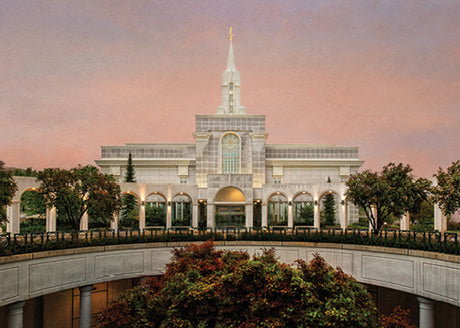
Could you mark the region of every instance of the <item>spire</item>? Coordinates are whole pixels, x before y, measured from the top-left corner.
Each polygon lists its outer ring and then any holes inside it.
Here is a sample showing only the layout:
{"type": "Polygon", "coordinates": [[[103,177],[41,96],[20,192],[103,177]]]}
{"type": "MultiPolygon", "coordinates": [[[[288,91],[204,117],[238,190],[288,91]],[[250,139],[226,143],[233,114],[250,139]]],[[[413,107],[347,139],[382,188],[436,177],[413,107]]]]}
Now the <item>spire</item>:
{"type": "Polygon", "coordinates": [[[233,37],[232,30],[231,26],[229,31],[230,37],[230,42],[227,60],[227,66],[225,70],[222,75],[222,82],[221,86],[222,90],[222,105],[217,107],[217,114],[226,115],[242,115],[246,114],[246,108],[240,104],[240,89],[241,85],[240,74],[236,69],[235,60],[232,41],[233,37]]]}
{"type": "Polygon", "coordinates": [[[236,71],[235,59],[233,49],[232,43],[232,39],[230,39],[230,43],[228,55],[227,62],[227,66],[226,70],[229,71],[236,71]]]}

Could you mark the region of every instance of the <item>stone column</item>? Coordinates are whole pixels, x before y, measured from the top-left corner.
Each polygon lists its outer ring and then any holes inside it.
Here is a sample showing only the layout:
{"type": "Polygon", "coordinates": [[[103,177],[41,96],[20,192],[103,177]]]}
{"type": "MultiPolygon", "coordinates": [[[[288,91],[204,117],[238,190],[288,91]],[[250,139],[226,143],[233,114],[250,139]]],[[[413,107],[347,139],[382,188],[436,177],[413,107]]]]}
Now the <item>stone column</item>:
{"type": "Polygon", "coordinates": [[[248,229],[253,227],[253,205],[252,203],[250,204],[245,205],[245,210],[246,222],[246,226],[248,229]]]}
{"type": "Polygon", "coordinates": [[[19,233],[20,231],[20,201],[13,201],[11,205],[7,206],[7,221],[8,219],[7,226],[7,232],[11,233],[12,234],[19,233]]]}
{"type": "Polygon", "coordinates": [[[172,202],[170,201],[167,202],[166,220],[166,228],[171,228],[172,224],[172,202]]]}
{"type": "Polygon", "coordinates": [[[347,229],[348,225],[348,220],[346,212],[347,208],[347,205],[345,201],[343,199],[340,203],[339,208],[339,219],[341,227],[341,229],[347,229]]]}
{"type": "Polygon", "coordinates": [[[193,203],[192,216],[192,227],[196,229],[198,228],[198,223],[199,219],[198,212],[198,204],[193,203]]]}
{"type": "Polygon", "coordinates": [[[80,231],[84,231],[88,230],[88,215],[87,210],[83,215],[80,222],[80,231]]]}
{"type": "Polygon", "coordinates": [[[408,212],[400,218],[400,230],[410,230],[410,213],[408,212]]]}
{"type": "Polygon", "coordinates": [[[261,213],[261,226],[264,227],[268,227],[268,205],[266,204],[262,204],[261,213]]]}
{"type": "Polygon", "coordinates": [[[215,213],[215,205],[213,204],[209,204],[208,202],[207,207],[207,228],[214,228],[215,226],[215,217],[214,219],[215,213]]]}
{"type": "Polygon", "coordinates": [[[142,232],[146,225],[145,210],[145,202],[140,202],[139,207],[139,230],[142,232]]]}
{"type": "Polygon", "coordinates": [[[23,326],[23,310],[25,302],[26,301],[21,301],[8,305],[8,328],[22,328],[23,326]]]}
{"type": "Polygon", "coordinates": [[[444,215],[443,215],[441,210],[438,204],[434,204],[434,230],[438,230],[439,232],[443,232],[447,231],[447,217],[444,215]]]}
{"type": "Polygon", "coordinates": [[[79,287],[80,293],[80,323],[79,327],[82,328],[90,328],[91,324],[91,296],[93,288],[93,285],[89,285],[85,286],[79,287]]]}
{"type": "Polygon", "coordinates": [[[48,208],[47,206],[46,213],[46,232],[52,232],[56,231],[56,207],[52,206],[54,207],[48,208]]]}
{"type": "Polygon", "coordinates": [[[320,209],[320,205],[319,201],[315,201],[314,204],[314,227],[319,229],[320,227],[320,212],[319,207],[320,209]]]}
{"type": "Polygon", "coordinates": [[[294,226],[293,208],[292,202],[292,201],[288,203],[288,227],[291,228],[294,226]]]}
{"type": "Polygon", "coordinates": [[[433,328],[435,327],[434,322],[434,301],[431,300],[423,297],[417,297],[417,299],[419,303],[419,328],[433,328]]]}

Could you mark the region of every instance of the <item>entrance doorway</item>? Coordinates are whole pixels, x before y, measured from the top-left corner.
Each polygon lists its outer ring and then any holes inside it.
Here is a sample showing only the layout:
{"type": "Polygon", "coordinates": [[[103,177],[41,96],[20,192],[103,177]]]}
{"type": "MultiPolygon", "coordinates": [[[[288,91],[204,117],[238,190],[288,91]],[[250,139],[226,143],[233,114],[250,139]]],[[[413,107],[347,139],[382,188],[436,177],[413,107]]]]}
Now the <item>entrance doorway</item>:
{"type": "Polygon", "coordinates": [[[245,208],[246,199],[242,191],[234,187],[227,187],[220,190],[216,195],[214,199],[215,209],[215,226],[219,228],[230,226],[239,227],[243,227],[246,225],[245,208]]]}
{"type": "Polygon", "coordinates": [[[245,207],[242,205],[222,205],[220,206],[216,206],[216,217],[215,215],[216,223],[216,227],[220,228],[228,226],[245,227],[245,207]]]}

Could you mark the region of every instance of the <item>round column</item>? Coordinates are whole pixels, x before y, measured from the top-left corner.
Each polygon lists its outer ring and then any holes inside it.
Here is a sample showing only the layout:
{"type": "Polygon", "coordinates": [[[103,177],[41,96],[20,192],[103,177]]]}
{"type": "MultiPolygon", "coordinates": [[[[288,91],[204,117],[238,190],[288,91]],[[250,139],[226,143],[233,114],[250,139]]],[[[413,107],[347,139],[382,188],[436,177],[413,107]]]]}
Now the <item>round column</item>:
{"type": "Polygon", "coordinates": [[[80,292],[80,323],[79,327],[82,328],[90,328],[91,324],[91,296],[93,288],[93,285],[86,285],[88,286],[83,286],[79,288],[80,292]]]}
{"type": "Polygon", "coordinates": [[[434,301],[431,300],[423,297],[417,297],[417,299],[419,303],[419,328],[433,328],[435,327],[434,322],[434,301]]]}
{"type": "Polygon", "coordinates": [[[9,305],[8,308],[8,328],[22,328],[23,326],[23,310],[25,302],[26,301],[20,301],[22,302],[17,302],[9,305]]]}
{"type": "Polygon", "coordinates": [[[318,229],[320,229],[320,208],[319,210],[320,204],[318,200],[315,200],[314,203],[314,227],[318,229]]]}
{"type": "Polygon", "coordinates": [[[267,206],[269,205],[263,203],[262,206],[262,211],[261,226],[264,227],[268,227],[268,223],[267,206]]]}

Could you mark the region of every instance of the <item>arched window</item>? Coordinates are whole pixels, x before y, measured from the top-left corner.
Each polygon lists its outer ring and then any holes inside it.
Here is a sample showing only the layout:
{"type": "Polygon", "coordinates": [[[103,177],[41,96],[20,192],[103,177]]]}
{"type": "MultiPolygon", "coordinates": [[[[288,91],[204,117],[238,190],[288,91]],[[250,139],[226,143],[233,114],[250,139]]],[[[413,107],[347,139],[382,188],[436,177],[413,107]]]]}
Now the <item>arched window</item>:
{"type": "Polygon", "coordinates": [[[224,174],[228,173],[237,174],[240,172],[240,140],[238,136],[234,134],[226,134],[222,139],[222,173],[224,174]]]}

